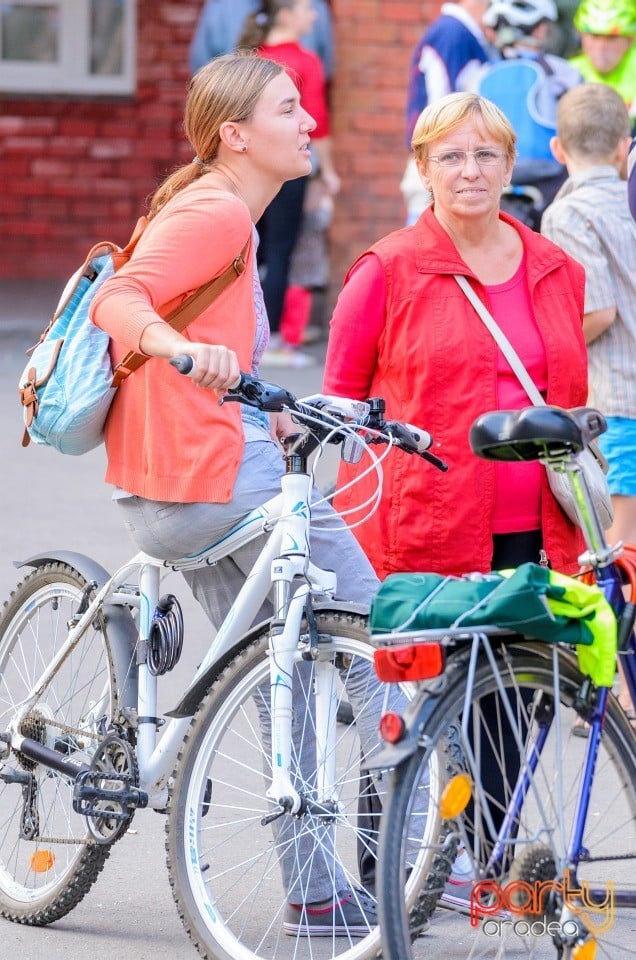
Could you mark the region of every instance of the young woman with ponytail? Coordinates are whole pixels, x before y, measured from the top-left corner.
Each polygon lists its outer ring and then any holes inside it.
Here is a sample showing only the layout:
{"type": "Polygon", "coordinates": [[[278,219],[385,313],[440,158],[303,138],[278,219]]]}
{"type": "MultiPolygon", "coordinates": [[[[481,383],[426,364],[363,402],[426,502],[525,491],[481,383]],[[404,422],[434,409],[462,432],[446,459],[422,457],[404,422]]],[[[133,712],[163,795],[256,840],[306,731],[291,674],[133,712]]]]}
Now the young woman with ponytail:
{"type": "MultiPolygon", "coordinates": [[[[285,415],[268,416],[238,404],[218,405],[218,398],[237,380],[240,370],[256,373],[269,333],[255,261],[254,224],[285,182],[307,175],[311,167],[309,144],[315,121],[301,106],[297,88],[279,63],[250,54],[233,54],[218,58],[203,68],[192,79],[185,112],[185,131],[193,149],[193,160],[173,173],[152,197],[147,226],[129,263],[108,280],[93,301],[92,320],[112,337],[115,363],[130,349],[152,358],[121,385],[110,409],[106,431],[107,481],[115,486],[114,502],[137,547],[157,557],[172,558],[199,552],[219,538],[243,516],[279,491],[284,464],[276,438],[298,429],[285,415]],[[248,242],[245,271],[180,334],[161,318],[196,289],[225,271],[248,242]],[[184,352],[196,360],[192,378],[182,377],[166,360],[184,352]]],[[[348,599],[369,603],[378,582],[354,538],[330,507],[321,505],[312,514],[312,520],[328,517],[330,532],[312,532],[312,552],[317,563],[337,570],[348,599]]],[[[215,627],[221,622],[262,545],[260,541],[217,566],[184,575],[215,627]]]]}
{"type": "MultiPolygon", "coordinates": [[[[130,349],[151,358],[119,387],[106,424],[107,481],[115,486],[114,499],[126,529],[139,549],[165,560],[198,553],[217,541],[240,519],[279,491],[284,464],[277,438],[298,429],[284,414],[273,417],[237,404],[218,405],[218,397],[236,382],[240,371],[255,372],[268,339],[268,328],[255,261],[254,224],[285,182],[307,175],[311,167],[309,144],[315,121],[302,107],[296,86],[279,63],[250,54],[220,56],[194,75],[186,104],[185,131],[193,149],[193,160],[173,173],[152,197],[148,223],[128,264],[107,281],[93,301],[92,320],[112,337],[115,362],[130,349]],[[161,317],[203,284],[224,272],[248,242],[244,271],[180,334],[161,317]],[[166,360],[183,353],[195,358],[192,378],[182,377],[166,360]]],[[[312,506],[312,560],[337,572],[342,598],[368,604],[377,588],[376,577],[352,534],[328,504],[312,506]]],[[[343,893],[331,908],[332,875],[326,862],[323,869],[312,869],[311,890],[303,880],[304,906],[298,905],[299,886],[285,916],[286,929],[308,937],[308,917],[314,907],[323,922],[333,916],[333,936],[347,934],[352,926],[375,924],[375,913],[361,915],[360,898],[343,893]]],[[[214,566],[183,574],[216,629],[225,617],[264,543],[257,539],[214,566]]],[[[282,872],[291,887],[298,861],[292,844],[281,855],[282,872]]],[[[273,614],[269,601],[261,612],[263,619],[273,614]]]]}

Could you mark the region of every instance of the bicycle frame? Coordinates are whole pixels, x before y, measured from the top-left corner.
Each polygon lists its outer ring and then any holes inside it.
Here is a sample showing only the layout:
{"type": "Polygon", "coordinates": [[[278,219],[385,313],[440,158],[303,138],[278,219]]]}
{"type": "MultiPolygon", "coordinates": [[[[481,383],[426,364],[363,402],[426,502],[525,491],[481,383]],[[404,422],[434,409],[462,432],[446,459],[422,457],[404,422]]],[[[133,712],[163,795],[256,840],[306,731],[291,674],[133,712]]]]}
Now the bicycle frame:
{"type": "MultiPolygon", "coordinates": [[[[613,548],[608,545],[594,507],[584,473],[574,457],[565,461],[558,459],[549,466],[567,472],[578,506],[587,550],[579,559],[580,564],[592,566],[597,584],[612,607],[619,622],[626,604],[622,590],[622,580],[615,559],[620,555],[622,543],[613,548]]],[[[573,879],[576,883],[578,865],[584,855],[584,837],[590,797],[610,689],[601,686],[588,721],[590,728],[587,744],[582,778],[564,864],[572,871],[573,879]]],[[[502,865],[507,844],[518,821],[552,723],[557,723],[557,737],[560,737],[560,720],[557,709],[553,717],[539,724],[539,732],[523,764],[487,867],[487,872],[502,865]]],[[[475,634],[468,673],[464,726],[465,744],[469,742],[467,727],[473,680],[479,650],[484,649],[493,669],[494,676],[499,676],[492,648],[486,632],[475,634]]],[[[618,651],[632,700],[636,703],[636,637],[632,629],[626,649],[618,651]]],[[[499,678],[498,683],[500,697],[513,729],[515,725],[513,710],[499,678]]],[[[552,658],[556,686],[558,683],[558,659],[555,648],[552,658]]],[[[524,748],[516,730],[519,750],[523,756],[524,748]]],[[[636,897],[628,898],[629,906],[636,906],[636,897]]],[[[603,891],[592,890],[592,894],[603,895],[603,891]]],[[[490,822],[491,833],[497,833],[490,822]]]]}
{"type": "MultiPolygon", "coordinates": [[[[608,545],[594,508],[585,476],[574,457],[566,462],[558,461],[551,466],[567,472],[579,509],[587,550],[579,559],[580,564],[592,566],[597,584],[612,607],[619,622],[626,603],[623,593],[620,572],[614,561],[622,549],[622,543],[613,548],[608,545]]],[[[601,686],[588,721],[590,728],[580,789],[576,801],[576,806],[564,865],[569,867],[576,883],[578,865],[584,855],[584,837],[591,791],[610,689],[601,686]]],[[[540,724],[539,733],[522,768],[487,867],[487,871],[502,863],[507,842],[518,819],[552,723],[557,723],[557,736],[560,736],[560,721],[557,710],[554,717],[540,724]]],[[[636,703],[636,638],[632,629],[626,649],[618,651],[632,701],[636,703]]],[[[466,703],[470,703],[469,693],[475,666],[478,645],[484,648],[497,676],[492,648],[486,635],[476,637],[471,655],[466,703]]],[[[503,687],[499,683],[500,695],[514,729],[514,716],[503,687]]],[[[553,668],[555,672],[555,685],[558,684],[558,658],[553,650],[553,668]]],[[[628,897],[623,905],[636,906],[636,897],[628,897]]],[[[602,890],[592,890],[592,895],[604,896],[602,890]]]]}
{"type": "MultiPolygon", "coordinates": [[[[159,595],[163,571],[184,571],[214,564],[271,529],[270,535],[230,610],[180,702],[184,703],[197,684],[248,632],[273,585],[274,591],[274,615],[271,634],[272,744],[272,785],[267,793],[274,802],[295,813],[300,807],[300,799],[290,780],[291,744],[292,688],[280,678],[291,675],[293,663],[301,657],[298,648],[301,621],[310,594],[332,598],[337,587],[335,573],[318,568],[309,560],[311,476],[297,469],[281,477],[281,493],[247,515],[218,541],[199,554],[165,562],[141,552],[124,565],[101,587],[52,660],[38,678],[10,724],[12,743],[17,750],[24,739],[18,732],[21,719],[34,707],[48,684],[105,603],[138,609],[137,669],[138,673],[137,754],[141,790],[148,796],[147,805],[161,810],[167,802],[167,783],[191,718],[176,708],[157,743],[157,729],[161,721],[157,714],[158,678],[150,673],[144,653],[159,595]],[[136,575],[137,585],[127,582],[136,575]],[[304,581],[294,589],[297,577],[304,581]]],[[[336,774],[332,767],[334,731],[326,719],[334,691],[333,667],[316,659],[317,747],[319,802],[331,801],[336,774]]]]}

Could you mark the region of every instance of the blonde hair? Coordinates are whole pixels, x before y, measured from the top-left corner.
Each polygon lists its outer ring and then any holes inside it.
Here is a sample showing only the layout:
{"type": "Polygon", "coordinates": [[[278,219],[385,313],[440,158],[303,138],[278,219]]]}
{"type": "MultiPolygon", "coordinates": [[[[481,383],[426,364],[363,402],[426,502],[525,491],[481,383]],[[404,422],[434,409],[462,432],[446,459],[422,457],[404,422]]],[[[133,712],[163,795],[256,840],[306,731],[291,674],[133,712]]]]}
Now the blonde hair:
{"type": "Polygon", "coordinates": [[[621,96],[609,85],[597,83],[584,83],[572,88],[563,95],[559,101],[557,109],[557,135],[565,152],[573,157],[588,158],[594,160],[605,160],[611,158],[622,140],[630,137],[630,122],[627,108],[621,96]]]}
{"type": "Polygon", "coordinates": [[[481,118],[486,129],[492,137],[503,144],[504,152],[509,160],[514,161],[516,154],[515,146],[517,137],[509,121],[500,109],[491,101],[472,93],[457,92],[449,94],[429,105],[421,113],[416,123],[411,142],[411,146],[417,159],[421,161],[426,161],[428,144],[451,133],[462,125],[467,119],[481,118]]]}
{"type": "Polygon", "coordinates": [[[184,130],[196,156],[191,162],[178,168],[164,181],[151,198],[149,214],[150,219],[176,194],[212,168],[217,157],[220,141],[220,126],[228,121],[241,122],[250,119],[257,103],[266,86],[283,71],[282,65],[248,52],[239,52],[215,58],[197,72],[190,81],[184,116],[184,130]]]}

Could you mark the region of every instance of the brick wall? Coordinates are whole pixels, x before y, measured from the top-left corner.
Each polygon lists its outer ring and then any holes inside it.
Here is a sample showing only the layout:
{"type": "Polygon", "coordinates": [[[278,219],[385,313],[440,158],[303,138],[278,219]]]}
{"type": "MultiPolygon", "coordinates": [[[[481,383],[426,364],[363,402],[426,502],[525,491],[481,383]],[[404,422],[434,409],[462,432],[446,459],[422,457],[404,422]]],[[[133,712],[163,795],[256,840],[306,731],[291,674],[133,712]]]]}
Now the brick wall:
{"type": "Polygon", "coordinates": [[[337,203],[332,243],[335,284],[341,280],[342,273],[361,251],[384,234],[403,225],[405,214],[399,186],[408,155],[405,143],[405,102],[411,54],[425,23],[434,18],[439,10],[439,3],[414,0],[333,0],[337,32],[337,71],[333,90],[332,105],[335,141],[335,159],[343,180],[343,189],[337,203]]]}
{"type": "MultiPolygon", "coordinates": [[[[180,127],[188,74],[187,50],[202,3],[198,0],[138,0],[138,84],[133,98],[0,98],[0,278],[62,279],[81,261],[90,242],[105,238],[125,242],[137,217],[145,210],[144,201],[169,169],[191,157],[180,127]]],[[[435,0],[423,4],[420,0],[333,0],[338,66],[332,89],[335,157],[343,180],[332,236],[334,286],[338,286],[349,263],[373,240],[402,223],[404,214],[398,187],[407,154],[403,144],[404,102],[410,54],[424,23],[439,9],[435,0]]]]}
{"type": "Polygon", "coordinates": [[[199,2],[138,0],[138,85],[134,98],[25,98],[0,100],[0,175],[5,186],[0,199],[1,236],[0,241],[0,275],[7,277],[62,278],[81,261],[90,242],[104,238],[125,242],[137,217],[144,212],[144,199],[168,170],[178,162],[183,151],[180,122],[188,73],[186,51],[200,7],[199,2]]]}

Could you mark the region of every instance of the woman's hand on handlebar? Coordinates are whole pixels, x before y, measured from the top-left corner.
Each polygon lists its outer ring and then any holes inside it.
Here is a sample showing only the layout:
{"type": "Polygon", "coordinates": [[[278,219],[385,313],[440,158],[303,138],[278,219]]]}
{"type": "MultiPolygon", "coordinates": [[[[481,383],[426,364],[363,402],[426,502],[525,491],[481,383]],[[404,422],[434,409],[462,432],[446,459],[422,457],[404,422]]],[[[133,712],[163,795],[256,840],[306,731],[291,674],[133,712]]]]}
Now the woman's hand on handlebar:
{"type": "Polygon", "coordinates": [[[221,397],[239,381],[241,372],[237,354],[222,344],[188,343],[186,351],[182,342],[174,348],[173,358],[186,353],[194,360],[194,366],[188,375],[197,385],[203,388],[214,390],[221,397]]]}

